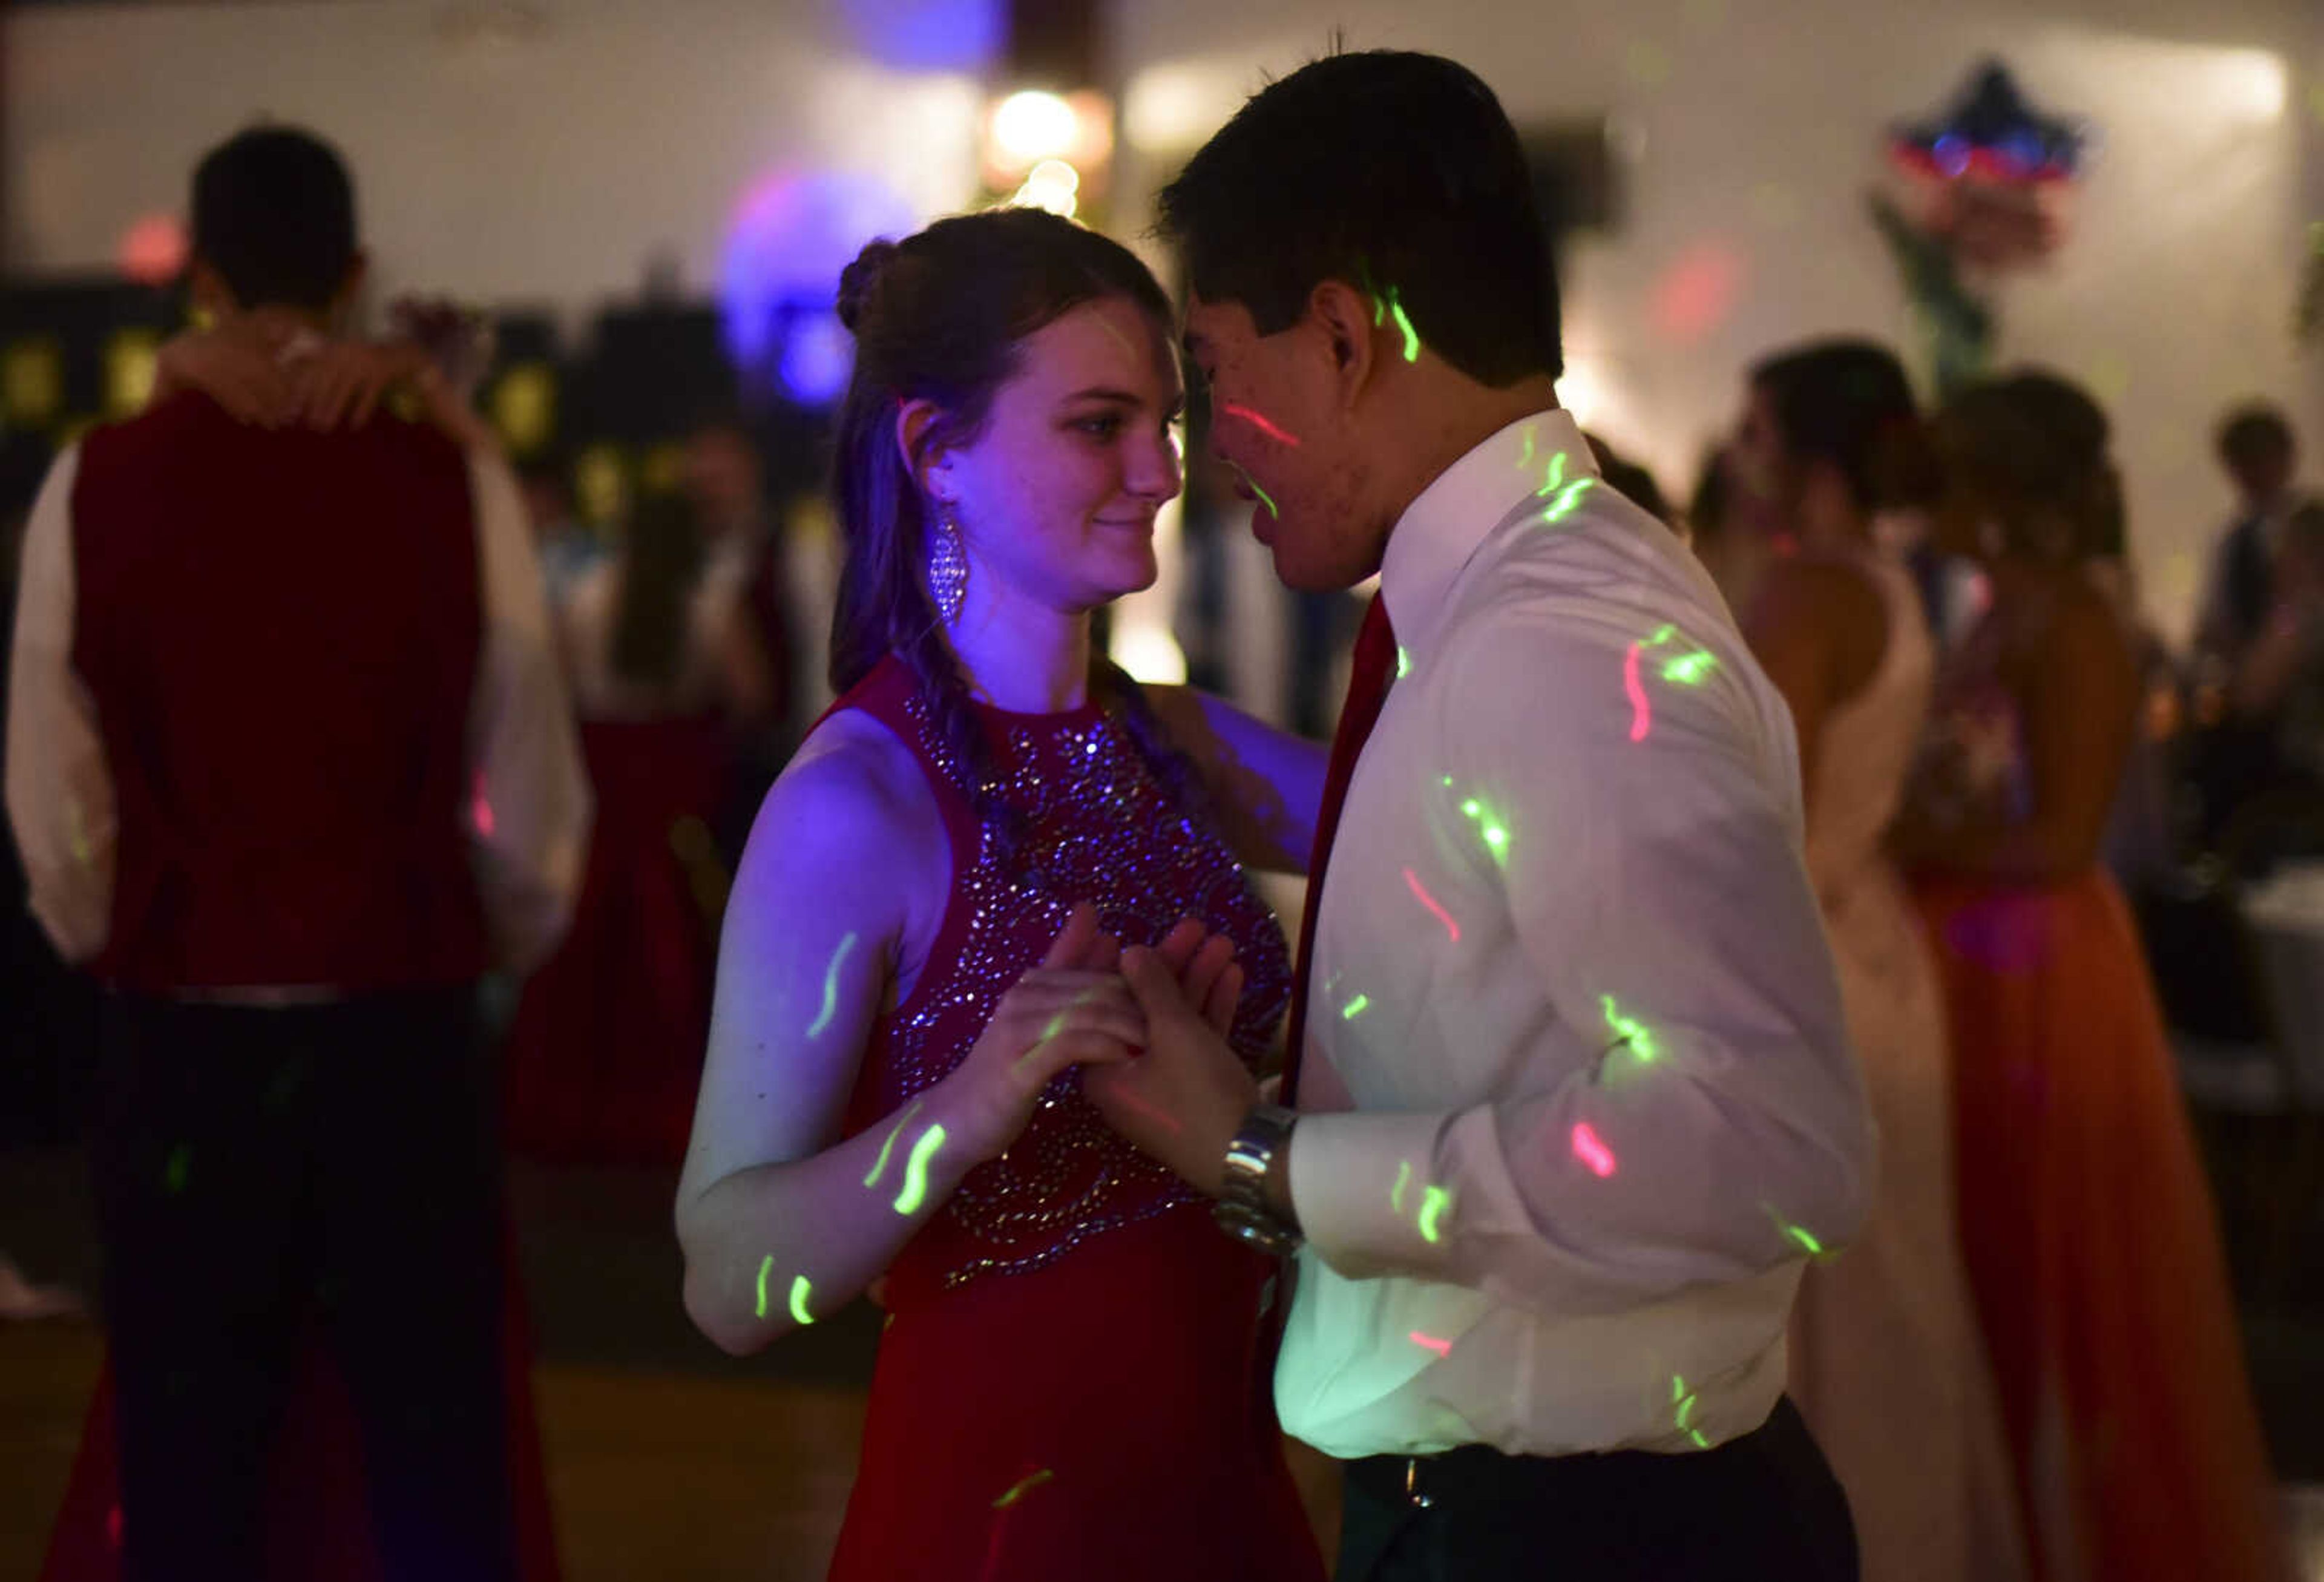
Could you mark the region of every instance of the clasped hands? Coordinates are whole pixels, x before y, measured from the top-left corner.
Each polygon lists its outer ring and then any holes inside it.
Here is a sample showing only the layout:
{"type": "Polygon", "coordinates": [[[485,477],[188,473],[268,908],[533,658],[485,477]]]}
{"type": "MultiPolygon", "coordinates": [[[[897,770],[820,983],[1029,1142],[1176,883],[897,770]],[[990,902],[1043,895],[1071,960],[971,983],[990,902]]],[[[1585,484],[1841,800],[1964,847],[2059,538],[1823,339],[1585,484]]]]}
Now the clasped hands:
{"type": "MultiPolygon", "coordinates": [[[[1260,1096],[1259,1084],[1226,1041],[1246,979],[1229,937],[1210,934],[1195,919],[1183,919],[1155,947],[1123,946],[1100,930],[1094,908],[1076,906],[1044,961],[1027,980],[1047,972],[1075,975],[1086,995],[1112,998],[1120,1013],[1110,1024],[1112,1047],[1082,1062],[1082,1090],[1116,1132],[1208,1195],[1221,1191],[1228,1145],[1260,1096]]],[[[1039,1053],[1042,1039],[1026,1053],[1028,1061],[1039,1053]]],[[[1045,1027],[1063,1025],[1061,1014],[1045,1027]]]]}
{"type": "Polygon", "coordinates": [[[221,327],[185,332],[163,344],[156,358],[154,400],[190,389],[207,395],[239,422],[271,428],[302,428],[323,431],[362,427],[392,391],[410,392],[429,421],[459,439],[468,439],[482,428],[463,394],[447,379],[437,355],[420,339],[410,336],[378,342],[325,337],[311,328],[260,313],[221,327]]]}

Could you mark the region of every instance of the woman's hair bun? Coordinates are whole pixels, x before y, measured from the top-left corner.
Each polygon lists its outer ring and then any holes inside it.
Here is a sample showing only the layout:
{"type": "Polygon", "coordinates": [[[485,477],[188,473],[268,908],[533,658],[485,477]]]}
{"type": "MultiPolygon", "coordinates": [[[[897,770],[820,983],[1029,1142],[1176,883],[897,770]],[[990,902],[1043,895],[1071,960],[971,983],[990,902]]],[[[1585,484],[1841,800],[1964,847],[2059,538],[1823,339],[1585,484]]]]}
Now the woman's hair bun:
{"type": "Polygon", "coordinates": [[[884,272],[899,251],[898,244],[885,239],[876,239],[867,244],[842,272],[835,306],[840,318],[851,334],[855,333],[884,272]]]}

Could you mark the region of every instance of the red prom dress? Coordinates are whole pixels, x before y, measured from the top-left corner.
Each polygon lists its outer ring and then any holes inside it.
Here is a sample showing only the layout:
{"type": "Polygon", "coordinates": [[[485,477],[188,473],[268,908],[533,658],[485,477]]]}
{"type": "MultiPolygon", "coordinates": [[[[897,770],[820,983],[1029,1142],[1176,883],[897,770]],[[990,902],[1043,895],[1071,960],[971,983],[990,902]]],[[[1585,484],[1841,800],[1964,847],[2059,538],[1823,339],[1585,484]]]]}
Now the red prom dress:
{"type": "MultiPolygon", "coordinates": [[[[1218,1229],[1206,1201],[1106,1127],[1066,1072],[1004,1156],[976,1168],[890,1268],[884,1332],[871,1393],[862,1455],[831,1574],[850,1582],[929,1577],[972,1581],[1321,1582],[1323,1567],[1284,1460],[1261,1335],[1275,1265],[1218,1229]]],[[[1041,958],[1072,906],[1086,899],[1124,943],[1153,943],[1185,915],[1232,937],[1248,981],[1231,1041],[1255,1065],[1288,1001],[1289,968],[1279,927],[1216,833],[1153,775],[1122,723],[1096,705],[1038,716],[980,708],[1002,801],[1022,820],[1012,854],[979,829],[957,768],[900,662],[888,658],[840,702],[880,720],[915,752],[943,811],[953,856],[952,898],[930,957],[908,997],[873,1029],[851,1108],[851,1130],[878,1125],[954,1067],[980,1035],[1002,992],[1041,958]]]]}

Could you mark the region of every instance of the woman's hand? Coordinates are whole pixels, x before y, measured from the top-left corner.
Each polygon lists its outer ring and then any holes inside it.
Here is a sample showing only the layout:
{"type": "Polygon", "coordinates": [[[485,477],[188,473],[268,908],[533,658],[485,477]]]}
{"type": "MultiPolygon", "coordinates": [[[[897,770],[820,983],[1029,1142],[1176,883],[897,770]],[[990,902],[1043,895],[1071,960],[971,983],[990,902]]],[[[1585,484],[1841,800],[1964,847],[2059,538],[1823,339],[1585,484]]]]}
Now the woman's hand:
{"type": "Polygon", "coordinates": [[[300,399],[283,359],[284,343],[279,338],[240,329],[188,330],[163,343],[157,352],[151,402],[155,404],[189,390],[206,394],[237,422],[272,428],[286,427],[299,419],[300,399]]]}
{"type": "Polygon", "coordinates": [[[326,343],[290,363],[290,377],[300,419],[309,428],[327,431],[365,425],[390,392],[403,386],[421,394],[433,365],[426,351],[414,341],[396,340],[384,342],[345,341],[326,343]]]}
{"type": "Polygon", "coordinates": [[[1027,971],[1002,997],[982,1034],[958,1066],[932,1090],[930,1109],[942,1111],[948,1139],[956,1142],[963,1154],[980,1163],[1001,1154],[1024,1129],[1043,1090],[1058,1073],[1076,1065],[1122,1063],[1145,1042],[1145,1022],[1135,998],[1108,959],[1118,961],[1119,946],[1100,934],[1095,909],[1085,903],[1075,907],[1039,966],[1027,971]]]}

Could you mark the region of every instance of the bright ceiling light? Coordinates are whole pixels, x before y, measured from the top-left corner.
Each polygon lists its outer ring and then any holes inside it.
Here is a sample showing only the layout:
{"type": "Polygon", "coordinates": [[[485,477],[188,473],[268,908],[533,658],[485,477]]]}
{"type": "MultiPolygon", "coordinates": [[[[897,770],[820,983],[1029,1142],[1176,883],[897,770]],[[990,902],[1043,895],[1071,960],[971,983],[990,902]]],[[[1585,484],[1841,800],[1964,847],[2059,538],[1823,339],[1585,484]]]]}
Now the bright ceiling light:
{"type": "Polygon", "coordinates": [[[1009,96],[993,109],[990,130],[994,148],[1004,159],[1020,166],[1029,166],[1073,152],[1082,134],[1076,109],[1058,94],[1028,89],[1009,96]]]}

